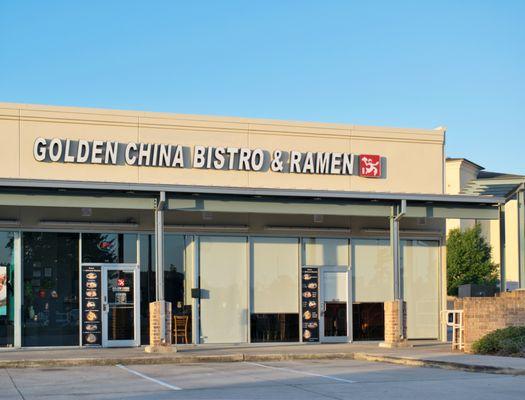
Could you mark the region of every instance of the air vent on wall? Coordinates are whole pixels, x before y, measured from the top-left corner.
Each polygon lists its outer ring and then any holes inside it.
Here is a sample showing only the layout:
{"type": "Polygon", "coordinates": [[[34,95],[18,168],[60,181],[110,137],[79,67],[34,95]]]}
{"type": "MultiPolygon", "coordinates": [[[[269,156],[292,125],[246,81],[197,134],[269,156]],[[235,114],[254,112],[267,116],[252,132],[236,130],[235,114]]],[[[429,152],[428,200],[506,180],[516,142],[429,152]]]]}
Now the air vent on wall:
{"type": "Polygon", "coordinates": [[[322,223],[324,220],[323,215],[318,214],[314,214],[313,217],[314,224],[315,223],[322,223]]]}

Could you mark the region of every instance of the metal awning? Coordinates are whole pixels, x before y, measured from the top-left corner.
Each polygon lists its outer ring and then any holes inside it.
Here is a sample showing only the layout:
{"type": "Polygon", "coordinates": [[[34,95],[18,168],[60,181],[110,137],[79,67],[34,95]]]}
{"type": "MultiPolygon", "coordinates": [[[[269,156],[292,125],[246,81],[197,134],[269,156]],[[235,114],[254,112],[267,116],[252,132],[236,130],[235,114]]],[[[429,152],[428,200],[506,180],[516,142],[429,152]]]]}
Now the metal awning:
{"type": "Polygon", "coordinates": [[[104,196],[70,195],[58,193],[54,194],[24,194],[0,193],[0,206],[32,206],[36,207],[85,208],[125,209],[131,209],[136,210],[145,209],[154,210],[155,198],[149,198],[127,197],[110,195],[104,196]]]}
{"type": "Polygon", "coordinates": [[[405,200],[407,207],[406,217],[431,218],[498,219],[498,206],[505,203],[505,198],[489,196],[427,194],[407,193],[335,191],[327,190],[300,190],[269,188],[245,188],[177,185],[134,184],[103,182],[87,182],[9,179],[0,179],[0,205],[17,206],[82,207],[120,209],[136,209],[153,210],[160,192],[165,192],[167,196],[167,209],[182,211],[202,211],[230,213],[289,214],[316,214],[321,215],[387,217],[391,215],[392,207],[405,200]]]}
{"type": "MultiPolygon", "coordinates": [[[[187,211],[238,213],[308,215],[358,216],[377,217],[389,217],[392,213],[392,206],[399,204],[399,201],[367,201],[350,199],[346,200],[314,200],[287,198],[261,198],[257,199],[237,197],[207,198],[192,198],[177,196],[168,199],[168,210],[187,211]]],[[[457,204],[447,203],[428,204],[428,202],[407,201],[406,217],[425,218],[455,218],[478,219],[499,219],[499,208],[495,205],[464,203],[457,204]]]]}

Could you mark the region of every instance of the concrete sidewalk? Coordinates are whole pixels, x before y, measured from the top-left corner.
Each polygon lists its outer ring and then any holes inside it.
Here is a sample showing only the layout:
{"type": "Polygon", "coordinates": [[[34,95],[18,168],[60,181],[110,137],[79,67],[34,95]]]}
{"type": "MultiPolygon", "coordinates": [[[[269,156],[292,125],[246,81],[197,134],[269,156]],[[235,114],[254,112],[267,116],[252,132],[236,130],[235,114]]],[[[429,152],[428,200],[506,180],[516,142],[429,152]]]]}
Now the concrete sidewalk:
{"type": "Polygon", "coordinates": [[[170,364],[216,362],[273,361],[316,359],[350,359],[391,363],[412,366],[419,366],[461,370],[465,371],[520,375],[525,375],[525,358],[516,358],[473,355],[450,351],[450,345],[437,342],[427,342],[413,341],[412,347],[389,349],[379,348],[377,342],[342,344],[277,344],[223,345],[180,345],[176,353],[153,354],[145,353],[143,348],[92,349],[88,348],[16,349],[0,349],[0,368],[55,367],[127,364],[128,365],[149,364],[170,364]]]}

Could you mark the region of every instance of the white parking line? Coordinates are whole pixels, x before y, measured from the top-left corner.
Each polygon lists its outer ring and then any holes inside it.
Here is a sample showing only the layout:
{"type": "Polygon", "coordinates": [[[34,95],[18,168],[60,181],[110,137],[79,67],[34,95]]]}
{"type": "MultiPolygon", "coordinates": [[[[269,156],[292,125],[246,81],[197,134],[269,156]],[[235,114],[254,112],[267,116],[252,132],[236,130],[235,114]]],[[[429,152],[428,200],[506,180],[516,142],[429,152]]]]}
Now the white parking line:
{"type": "Polygon", "coordinates": [[[331,380],[347,383],[356,383],[356,381],[340,378],[332,376],[319,374],[303,371],[282,367],[276,367],[262,364],[253,362],[245,362],[248,364],[269,369],[279,370],[299,374],[313,376],[331,380]]]}
{"type": "Polygon", "coordinates": [[[162,381],[152,378],[139,372],[124,366],[120,364],[117,364],[116,367],[120,368],[138,376],[142,378],[158,384],[172,390],[183,390],[183,389],[177,386],[173,385],[171,385],[162,381]]]}

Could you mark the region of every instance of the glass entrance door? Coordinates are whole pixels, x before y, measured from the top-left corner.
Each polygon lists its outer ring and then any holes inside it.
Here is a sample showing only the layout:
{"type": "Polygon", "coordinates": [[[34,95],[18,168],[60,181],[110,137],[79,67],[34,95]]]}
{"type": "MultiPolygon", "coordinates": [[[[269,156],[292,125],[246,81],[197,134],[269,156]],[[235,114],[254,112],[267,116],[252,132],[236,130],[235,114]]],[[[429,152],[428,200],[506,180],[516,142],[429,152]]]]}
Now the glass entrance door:
{"type": "Polygon", "coordinates": [[[139,316],[140,308],[140,296],[139,267],[136,265],[124,264],[103,264],[102,269],[102,345],[105,347],[131,347],[140,345],[140,320],[139,316]]]}
{"type": "Polygon", "coordinates": [[[348,268],[344,267],[321,267],[320,272],[321,283],[320,286],[321,307],[320,330],[320,338],[321,342],[348,342],[350,337],[349,325],[349,309],[348,305],[349,291],[348,268]]]}

